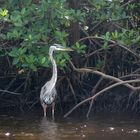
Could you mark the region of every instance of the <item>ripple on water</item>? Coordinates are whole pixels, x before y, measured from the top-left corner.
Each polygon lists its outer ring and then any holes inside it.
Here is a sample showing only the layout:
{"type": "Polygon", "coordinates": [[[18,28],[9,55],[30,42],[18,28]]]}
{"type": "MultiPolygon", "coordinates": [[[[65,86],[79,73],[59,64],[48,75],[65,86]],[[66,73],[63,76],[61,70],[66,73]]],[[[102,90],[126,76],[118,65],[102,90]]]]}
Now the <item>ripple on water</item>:
{"type": "Polygon", "coordinates": [[[50,119],[46,119],[36,118],[38,119],[32,118],[29,119],[25,118],[20,118],[4,116],[4,118],[0,119],[0,140],[6,140],[10,138],[12,138],[15,140],[78,140],[82,139],[87,140],[93,140],[91,139],[102,140],[130,140],[130,138],[134,140],[139,140],[140,138],[140,126],[137,121],[132,123],[131,119],[129,123],[128,119],[126,122],[124,119],[123,123],[115,120],[110,122],[109,122],[105,120],[99,120],[93,121],[95,120],[85,121],[77,121],[73,120],[65,121],[61,121],[57,120],[57,122],[53,121],[50,119]]]}

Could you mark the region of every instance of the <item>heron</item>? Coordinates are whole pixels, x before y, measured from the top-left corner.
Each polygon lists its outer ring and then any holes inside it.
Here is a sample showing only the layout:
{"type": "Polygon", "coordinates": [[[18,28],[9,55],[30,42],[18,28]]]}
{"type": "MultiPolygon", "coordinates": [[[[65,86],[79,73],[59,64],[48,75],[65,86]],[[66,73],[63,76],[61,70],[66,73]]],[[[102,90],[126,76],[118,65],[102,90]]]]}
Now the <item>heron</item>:
{"type": "Polygon", "coordinates": [[[52,74],[52,76],[50,80],[44,84],[45,85],[41,88],[40,97],[40,101],[43,108],[44,113],[44,117],[46,117],[47,110],[48,106],[52,106],[52,117],[54,118],[55,102],[55,100],[57,96],[56,86],[57,78],[57,67],[55,59],[53,57],[53,52],[56,51],[72,51],[72,49],[68,48],[66,48],[58,44],[53,44],[55,45],[50,46],[49,51],[49,57],[52,64],[53,69],[52,74]]]}

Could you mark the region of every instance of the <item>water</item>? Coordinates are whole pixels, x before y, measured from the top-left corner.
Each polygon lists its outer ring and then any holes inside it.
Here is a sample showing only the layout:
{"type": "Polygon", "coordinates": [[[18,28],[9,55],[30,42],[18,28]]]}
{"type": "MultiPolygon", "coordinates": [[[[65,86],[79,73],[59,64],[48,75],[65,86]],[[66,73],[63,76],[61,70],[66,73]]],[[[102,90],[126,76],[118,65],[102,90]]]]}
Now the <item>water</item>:
{"type": "Polygon", "coordinates": [[[34,116],[28,115],[28,117],[22,116],[22,115],[17,117],[13,116],[1,115],[0,118],[0,140],[133,140],[139,140],[140,138],[140,123],[139,118],[135,119],[131,118],[117,117],[112,117],[108,116],[108,117],[99,116],[89,120],[83,119],[68,119],[58,118],[54,121],[50,118],[45,119],[39,116],[35,115],[34,116]]]}

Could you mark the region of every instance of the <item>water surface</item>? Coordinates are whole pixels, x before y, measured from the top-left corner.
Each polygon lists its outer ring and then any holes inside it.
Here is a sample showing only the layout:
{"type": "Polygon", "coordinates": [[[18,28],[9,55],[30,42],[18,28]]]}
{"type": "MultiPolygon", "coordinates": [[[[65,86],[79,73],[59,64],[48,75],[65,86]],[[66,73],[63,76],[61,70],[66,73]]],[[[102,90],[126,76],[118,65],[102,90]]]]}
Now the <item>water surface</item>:
{"type": "Polygon", "coordinates": [[[83,119],[69,119],[63,119],[62,117],[58,118],[54,121],[50,118],[45,119],[37,115],[25,117],[26,116],[18,116],[18,117],[6,115],[1,115],[0,118],[0,140],[53,140],[133,140],[139,140],[140,138],[140,123],[139,118],[135,119],[134,118],[114,117],[104,117],[99,116],[89,120],[83,119]]]}

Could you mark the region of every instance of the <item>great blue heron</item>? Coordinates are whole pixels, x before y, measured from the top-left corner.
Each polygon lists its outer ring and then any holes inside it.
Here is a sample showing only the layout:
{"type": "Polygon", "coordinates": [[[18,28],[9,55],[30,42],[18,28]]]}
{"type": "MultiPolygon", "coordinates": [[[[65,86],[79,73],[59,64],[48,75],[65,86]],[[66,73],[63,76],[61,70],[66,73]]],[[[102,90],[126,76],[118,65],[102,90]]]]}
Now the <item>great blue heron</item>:
{"type": "Polygon", "coordinates": [[[43,108],[44,112],[44,117],[46,117],[46,111],[48,106],[52,105],[52,116],[54,119],[54,113],[55,103],[55,99],[57,94],[55,86],[56,85],[57,77],[57,66],[55,61],[53,57],[53,52],[56,51],[72,51],[72,49],[68,48],[64,48],[64,47],[58,44],[53,44],[55,45],[50,46],[49,51],[49,56],[52,63],[53,69],[52,77],[51,78],[41,89],[40,98],[41,104],[43,108]]]}

